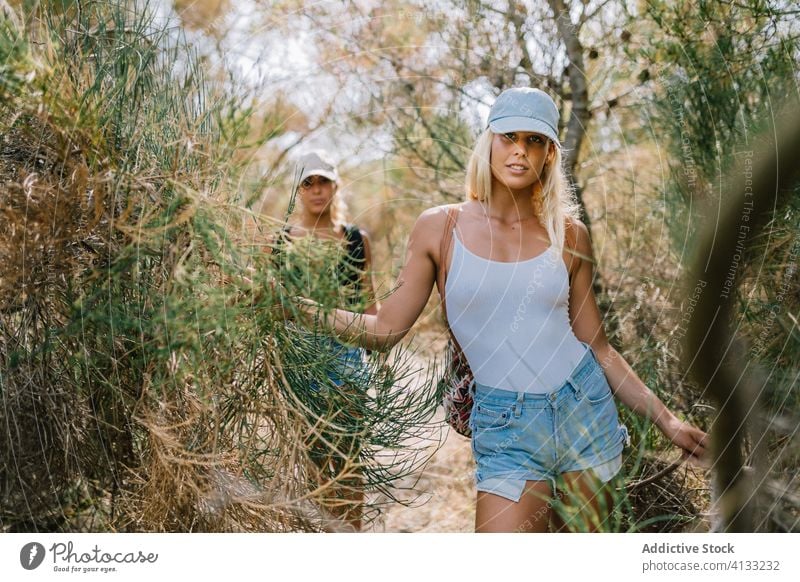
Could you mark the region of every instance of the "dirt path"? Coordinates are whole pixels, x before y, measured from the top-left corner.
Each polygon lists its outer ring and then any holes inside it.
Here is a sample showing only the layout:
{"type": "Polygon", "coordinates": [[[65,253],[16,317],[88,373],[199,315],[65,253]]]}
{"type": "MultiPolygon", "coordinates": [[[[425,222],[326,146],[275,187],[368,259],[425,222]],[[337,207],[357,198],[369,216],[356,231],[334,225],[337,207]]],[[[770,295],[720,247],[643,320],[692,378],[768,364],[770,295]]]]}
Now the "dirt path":
{"type": "Polygon", "coordinates": [[[408,507],[398,504],[391,505],[372,531],[399,532],[472,532],[474,527],[474,511],[475,491],[473,481],[473,464],[469,440],[452,431],[448,431],[447,437],[441,448],[436,452],[423,471],[414,477],[418,479],[415,484],[411,478],[407,479],[405,485],[413,487],[413,491],[403,492],[407,499],[414,499],[414,492],[418,497],[408,507]]]}
{"type": "MultiPolygon", "coordinates": [[[[398,483],[398,496],[406,501],[408,505],[393,503],[384,508],[383,515],[365,531],[384,532],[472,532],[474,528],[474,505],[475,501],[474,466],[469,440],[446,427],[442,429],[443,421],[443,412],[440,406],[433,421],[428,442],[420,440],[415,446],[435,452],[425,467],[398,483]]],[[[422,371],[427,369],[433,358],[427,359],[424,351],[416,358],[422,371]]],[[[440,346],[424,350],[435,355],[440,346]]],[[[418,375],[418,382],[422,384],[424,375],[421,371],[418,375]]]]}

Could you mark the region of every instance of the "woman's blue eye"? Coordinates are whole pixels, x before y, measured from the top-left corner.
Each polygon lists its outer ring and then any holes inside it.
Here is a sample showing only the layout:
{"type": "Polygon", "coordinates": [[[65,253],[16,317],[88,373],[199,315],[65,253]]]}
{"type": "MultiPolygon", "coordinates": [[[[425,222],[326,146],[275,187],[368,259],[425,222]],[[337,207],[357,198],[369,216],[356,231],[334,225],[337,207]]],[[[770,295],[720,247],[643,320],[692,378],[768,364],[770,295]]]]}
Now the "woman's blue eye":
{"type": "Polygon", "coordinates": [[[509,140],[512,141],[516,141],[516,134],[512,133],[507,133],[503,135],[509,140]]]}
{"type": "Polygon", "coordinates": [[[542,143],[542,141],[543,141],[541,137],[536,135],[533,135],[528,138],[529,143],[542,143]]]}

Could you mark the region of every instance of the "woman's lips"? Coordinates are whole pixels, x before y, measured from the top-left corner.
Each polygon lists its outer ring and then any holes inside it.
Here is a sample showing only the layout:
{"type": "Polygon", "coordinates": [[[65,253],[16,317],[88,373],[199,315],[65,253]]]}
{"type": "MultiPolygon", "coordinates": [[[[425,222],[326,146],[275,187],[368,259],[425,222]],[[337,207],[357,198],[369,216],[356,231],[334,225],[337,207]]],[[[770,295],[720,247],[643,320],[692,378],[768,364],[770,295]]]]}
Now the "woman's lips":
{"type": "Polygon", "coordinates": [[[519,164],[508,164],[506,166],[510,173],[514,175],[518,175],[520,176],[526,174],[529,169],[529,167],[519,164]]]}

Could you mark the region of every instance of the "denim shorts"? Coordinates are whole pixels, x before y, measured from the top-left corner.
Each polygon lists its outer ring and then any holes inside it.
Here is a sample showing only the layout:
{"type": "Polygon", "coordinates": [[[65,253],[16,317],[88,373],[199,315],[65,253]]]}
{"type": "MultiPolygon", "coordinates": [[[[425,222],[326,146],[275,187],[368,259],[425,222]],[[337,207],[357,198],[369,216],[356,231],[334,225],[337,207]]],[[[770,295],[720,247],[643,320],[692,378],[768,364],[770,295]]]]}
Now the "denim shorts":
{"type": "Polygon", "coordinates": [[[476,484],[478,490],[495,494],[514,501],[519,501],[527,481],[549,481],[554,492],[558,476],[566,472],[592,470],[603,483],[609,480],[621,469],[621,454],[624,446],[629,440],[627,428],[620,423],[610,386],[592,348],[584,342],[587,349],[581,360],[560,388],[545,394],[514,392],[476,384],[474,390],[474,404],[470,418],[473,456],[476,462],[476,484]]]}
{"type": "MultiPolygon", "coordinates": [[[[315,342],[318,349],[326,354],[326,376],[333,386],[338,388],[346,384],[364,384],[367,380],[369,375],[368,366],[364,363],[365,350],[357,347],[350,347],[340,343],[332,338],[326,337],[316,337],[315,342]]],[[[321,386],[315,381],[311,381],[311,388],[318,392],[324,392],[329,386],[321,386]]]]}

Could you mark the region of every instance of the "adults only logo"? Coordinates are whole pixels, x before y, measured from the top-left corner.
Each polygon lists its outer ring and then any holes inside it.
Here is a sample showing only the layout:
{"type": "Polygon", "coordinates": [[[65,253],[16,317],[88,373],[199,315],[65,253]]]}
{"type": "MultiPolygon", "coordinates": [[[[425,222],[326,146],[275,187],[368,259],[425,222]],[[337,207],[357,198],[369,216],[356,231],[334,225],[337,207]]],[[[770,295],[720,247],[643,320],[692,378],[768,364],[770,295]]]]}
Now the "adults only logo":
{"type": "Polygon", "coordinates": [[[45,557],[45,549],[42,544],[35,542],[30,542],[23,546],[20,552],[20,562],[23,568],[27,570],[33,570],[40,566],[45,557]]]}
{"type": "Polygon", "coordinates": [[[96,545],[88,551],[76,550],[72,541],[64,543],[58,542],[53,544],[46,552],[43,545],[35,542],[25,544],[20,553],[20,564],[27,570],[32,570],[40,566],[48,553],[52,557],[53,571],[58,572],[98,572],[105,573],[117,571],[117,566],[121,564],[140,564],[155,563],[160,555],[156,553],[146,553],[140,550],[125,552],[111,552],[105,551],[96,545]]]}

